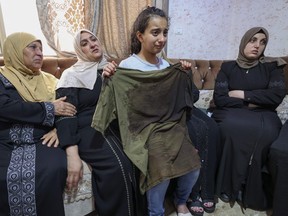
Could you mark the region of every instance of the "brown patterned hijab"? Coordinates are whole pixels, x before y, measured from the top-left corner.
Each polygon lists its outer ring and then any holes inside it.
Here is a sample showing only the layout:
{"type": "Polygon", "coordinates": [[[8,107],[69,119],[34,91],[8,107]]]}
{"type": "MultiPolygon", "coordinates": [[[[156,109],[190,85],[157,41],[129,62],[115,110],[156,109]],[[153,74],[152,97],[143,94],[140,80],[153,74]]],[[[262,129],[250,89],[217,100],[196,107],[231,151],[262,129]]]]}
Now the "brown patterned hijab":
{"type": "Polygon", "coordinates": [[[260,62],[262,63],[267,62],[277,62],[278,66],[286,64],[286,63],[283,59],[276,57],[266,57],[264,56],[264,52],[268,43],[269,38],[269,34],[268,32],[265,28],[261,27],[253,27],[246,32],[242,38],[239,47],[239,52],[238,57],[236,61],[238,65],[242,68],[247,69],[251,68],[255,66],[260,62]],[[245,56],[244,51],[245,48],[248,43],[253,36],[258,33],[264,33],[266,37],[267,42],[265,47],[262,53],[258,59],[249,59],[245,56]]]}

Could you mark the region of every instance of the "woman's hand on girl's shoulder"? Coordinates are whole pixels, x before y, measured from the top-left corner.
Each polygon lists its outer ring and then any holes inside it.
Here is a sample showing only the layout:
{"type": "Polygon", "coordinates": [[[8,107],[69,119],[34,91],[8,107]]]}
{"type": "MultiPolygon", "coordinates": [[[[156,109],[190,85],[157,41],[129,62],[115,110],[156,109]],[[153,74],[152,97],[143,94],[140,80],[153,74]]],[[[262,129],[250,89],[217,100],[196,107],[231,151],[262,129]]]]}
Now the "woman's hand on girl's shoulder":
{"type": "Polygon", "coordinates": [[[103,68],[102,78],[103,77],[104,79],[105,77],[109,77],[115,74],[116,70],[117,65],[118,66],[116,62],[114,61],[110,62],[103,68]]]}

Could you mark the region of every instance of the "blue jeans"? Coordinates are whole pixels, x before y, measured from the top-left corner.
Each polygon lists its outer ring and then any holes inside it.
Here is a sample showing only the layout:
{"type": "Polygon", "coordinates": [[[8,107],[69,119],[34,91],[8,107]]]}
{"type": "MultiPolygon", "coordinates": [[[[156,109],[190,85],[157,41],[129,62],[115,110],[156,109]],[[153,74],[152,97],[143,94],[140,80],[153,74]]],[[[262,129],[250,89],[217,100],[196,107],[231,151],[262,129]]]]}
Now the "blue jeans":
{"type": "MultiPolygon", "coordinates": [[[[163,216],[165,215],[164,202],[166,192],[170,182],[170,180],[166,180],[151,188],[151,189],[146,192],[146,193],[148,209],[148,215],[151,216],[163,216]]],[[[191,192],[193,187],[197,180],[199,175],[199,168],[198,170],[192,171],[184,175],[177,178],[177,184],[175,192],[175,196],[174,201],[176,205],[185,204],[191,192]]]]}

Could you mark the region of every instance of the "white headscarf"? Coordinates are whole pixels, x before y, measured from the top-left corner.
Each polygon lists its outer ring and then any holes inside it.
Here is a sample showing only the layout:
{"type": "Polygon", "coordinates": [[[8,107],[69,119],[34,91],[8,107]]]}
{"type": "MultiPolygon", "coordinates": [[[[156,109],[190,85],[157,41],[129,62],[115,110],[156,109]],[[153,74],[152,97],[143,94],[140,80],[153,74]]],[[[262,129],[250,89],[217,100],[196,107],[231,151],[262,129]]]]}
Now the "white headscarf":
{"type": "Polygon", "coordinates": [[[86,29],[80,29],[76,34],[74,40],[74,47],[78,60],[74,65],[64,71],[57,85],[57,89],[60,88],[66,88],[70,87],[81,88],[86,88],[92,90],[97,79],[97,70],[99,69],[103,69],[104,66],[108,63],[103,53],[102,57],[99,62],[95,62],[90,60],[82,51],[81,49],[80,42],[81,33],[84,32],[90,33],[92,35],[96,37],[99,42],[100,42],[96,36],[90,31],[86,29]]]}

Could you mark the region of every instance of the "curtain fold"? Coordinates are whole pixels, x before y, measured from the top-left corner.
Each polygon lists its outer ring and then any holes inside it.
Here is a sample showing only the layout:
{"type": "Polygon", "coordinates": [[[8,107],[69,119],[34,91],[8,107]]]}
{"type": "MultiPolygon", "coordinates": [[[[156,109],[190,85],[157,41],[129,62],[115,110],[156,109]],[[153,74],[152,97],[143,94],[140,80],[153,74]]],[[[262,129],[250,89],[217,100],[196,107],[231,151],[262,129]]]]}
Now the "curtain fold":
{"type": "Polygon", "coordinates": [[[130,44],[130,34],[133,22],[141,11],[149,5],[151,5],[155,1],[149,0],[127,0],[123,1],[113,0],[107,1],[103,0],[105,1],[101,1],[100,10],[99,24],[96,33],[102,43],[105,51],[110,57],[117,58],[125,58],[129,56],[130,44]]]}
{"type": "Polygon", "coordinates": [[[127,0],[123,1],[113,0],[36,0],[36,4],[41,28],[49,46],[56,52],[58,56],[67,57],[76,57],[74,50],[67,50],[66,47],[73,47],[73,37],[76,31],[82,28],[86,28],[90,30],[98,36],[103,46],[104,50],[108,56],[118,58],[124,58],[129,56],[130,44],[130,32],[134,21],[140,12],[149,5],[154,5],[156,1],[150,0],[127,0]]]}
{"type": "Polygon", "coordinates": [[[57,56],[66,57],[76,57],[72,44],[73,42],[74,35],[78,30],[82,28],[86,28],[96,33],[97,25],[98,20],[99,22],[99,6],[101,1],[89,0],[36,0],[36,5],[38,13],[41,29],[46,39],[49,46],[56,52],[57,56]]]}
{"type": "Polygon", "coordinates": [[[92,32],[96,34],[97,34],[97,26],[98,28],[100,14],[101,0],[85,0],[84,3],[84,26],[92,32]]]}

